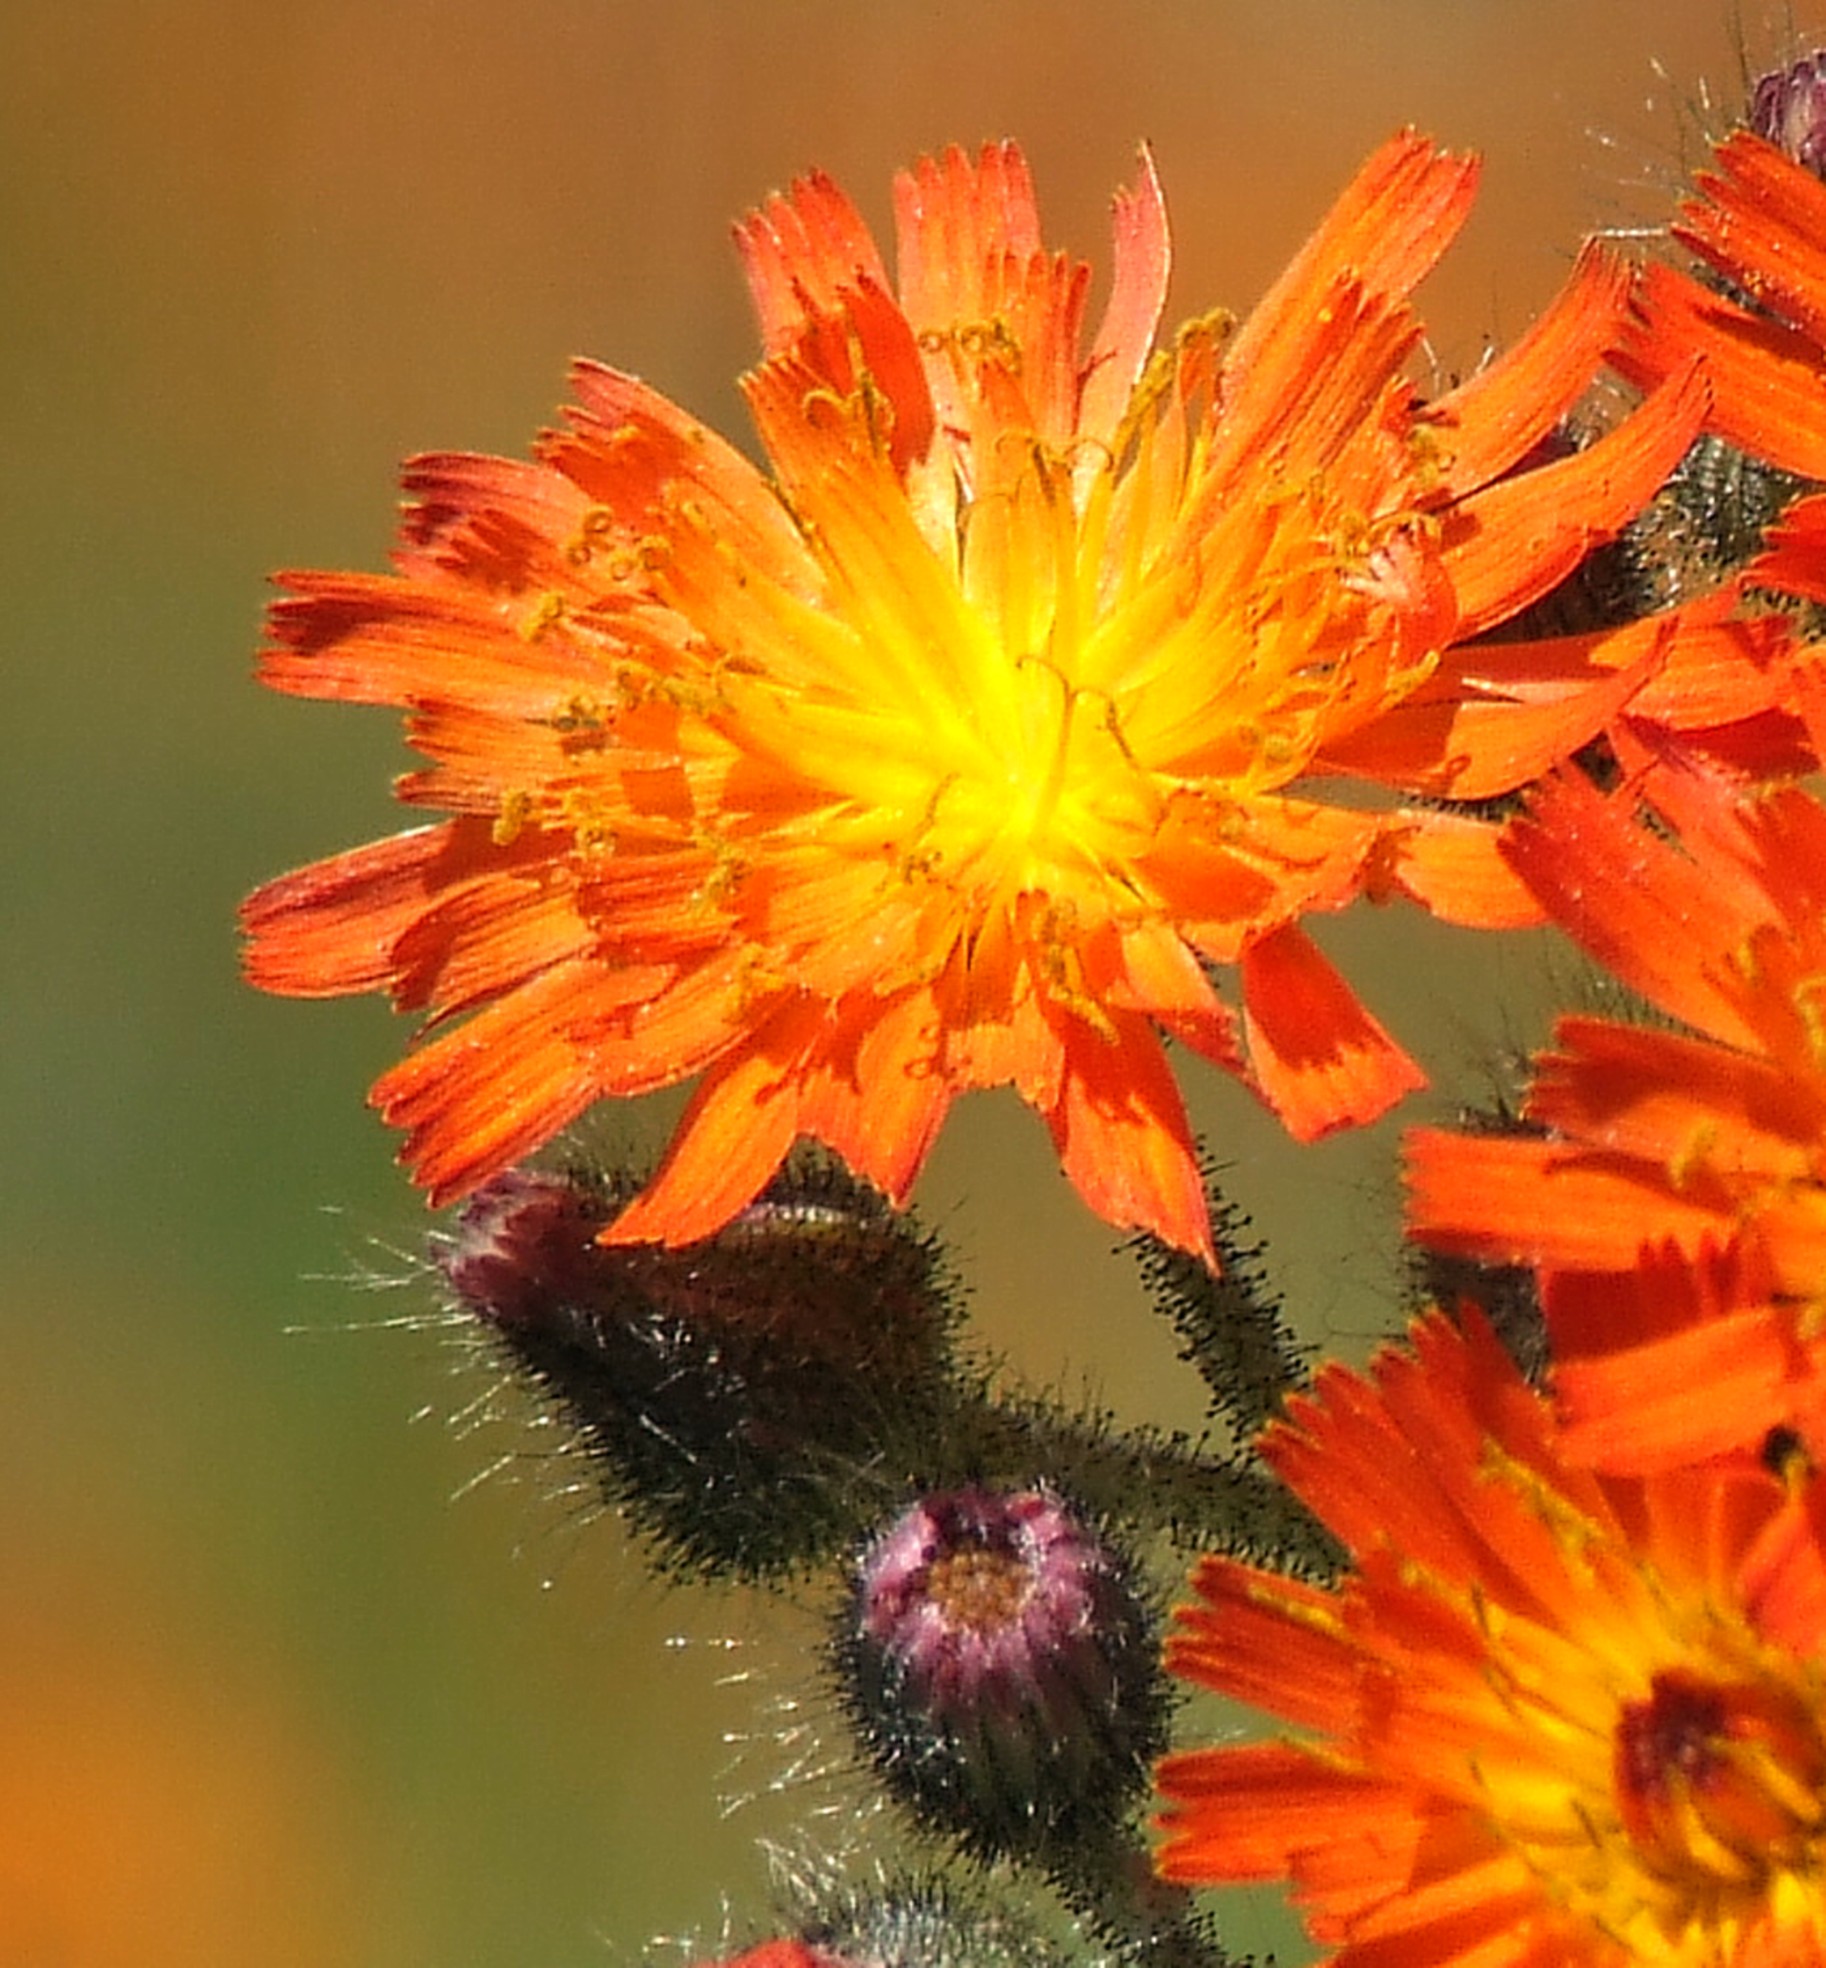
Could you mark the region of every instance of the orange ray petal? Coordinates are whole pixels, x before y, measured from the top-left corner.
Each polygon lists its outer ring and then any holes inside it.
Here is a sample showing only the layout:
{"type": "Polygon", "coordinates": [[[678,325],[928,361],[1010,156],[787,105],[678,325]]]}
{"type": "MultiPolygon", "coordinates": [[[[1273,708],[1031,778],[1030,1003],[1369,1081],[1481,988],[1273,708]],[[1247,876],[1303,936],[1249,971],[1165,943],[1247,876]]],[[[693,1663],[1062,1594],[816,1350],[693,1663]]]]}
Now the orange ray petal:
{"type": "Polygon", "coordinates": [[[1678,1034],[1628,1026],[1593,1018],[1569,1017],[1555,1027],[1557,1052],[1542,1057],[1524,1110],[1529,1120],[1577,1140],[1602,1143],[1607,1151],[1639,1156],[1666,1167],[1676,1185],[1716,1196],[1715,1184],[1746,1178],[1779,1183],[1807,1179],[1826,1125],[1826,1104],[1817,1085],[1810,1087],[1771,1062],[1678,1034]]]}
{"type": "Polygon", "coordinates": [[[1477,159],[1451,157],[1411,130],[1389,139],[1368,159],[1239,330],[1225,368],[1233,383],[1245,382],[1262,356],[1299,337],[1299,327],[1342,278],[1350,278],[1377,301],[1403,300],[1433,268],[1469,214],[1480,169],[1477,159]]]}
{"type": "Polygon", "coordinates": [[[792,345],[807,325],[809,311],[840,312],[844,297],[863,278],[885,290],[889,278],[867,226],[849,199],[823,171],[814,171],[795,181],[787,195],[776,194],[734,226],[735,240],[759,320],[765,352],[771,356],[792,345]]]}
{"type": "MultiPolygon", "coordinates": [[[[1418,321],[1406,306],[1369,290],[1353,269],[1315,296],[1311,308],[1289,322],[1283,336],[1245,362],[1235,353],[1225,365],[1223,417],[1210,451],[1205,506],[1217,505],[1236,482],[1255,478],[1265,456],[1290,478],[1334,471],[1348,452],[1388,440],[1378,411],[1391,396],[1408,394],[1400,373],[1421,338],[1418,321]]],[[[1204,506],[1194,505],[1186,513],[1202,532],[1212,520],[1204,506]]],[[[1385,463],[1365,477],[1391,477],[1385,463]]]]}
{"type": "Polygon", "coordinates": [[[592,1032],[651,996],[665,980],[663,970],[606,974],[587,960],[559,964],[474,1015],[459,1027],[419,1047],[375,1082],[369,1100],[385,1120],[408,1131],[400,1155],[435,1206],[457,1198],[553,1137],[581,1113],[603,1090],[589,1040],[592,1032]]]}
{"type": "Polygon", "coordinates": [[[1673,640],[1671,623],[1634,624],[1635,660],[1598,681],[1528,701],[1480,700],[1471,694],[1408,703],[1384,714],[1365,729],[1326,746],[1316,763],[1406,790],[1466,801],[1488,799],[1512,791],[1566,760],[1604,729],[1662,667],[1663,645],[1673,640]]]}
{"type": "Polygon", "coordinates": [[[1651,388],[1682,372],[1696,356],[1704,358],[1712,399],[1706,427],[1727,442],[1777,466],[1812,478],[1826,477],[1826,391],[1821,388],[1822,354],[1806,337],[1777,321],[1748,313],[1674,268],[1655,263],[1646,270],[1640,287],[1639,325],[1612,358],[1617,369],[1637,387],[1651,388]]]}
{"type": "Polygon", "coordinates": [[[1281,907],[1303,911],[1341,908],[1361,887],[1365,866],[1376,852],[1387,821],[1387,815],[1326,805],[1310,799],[1261,795],[1242,809],[1237,848],[1274,871],[1281,907]]]}
{"type": "Polygon", "coordinates": [[[1696,365],[1652,394],[1633,417],[1572,457],[1497,481],[1457,503],[1442,519],[1446,563],[1460,606],[1459,636],[1473,637],[1535,602],[1570,575],[1593,548],[1612,539],[1658,490],[1704,424],[1710,398],[1702,370],[1696,365]]]}
{"type": "Polygon", "coordinates": [[[1304,931],[1291,924],[1247,946],[1241,965],[1249,1057],[1262,1094],[1296,1140],[1309,1141],[1335,1128],[1373,1121],[1409,1092],[1427,1084],[1423,1072],[1368,1013],[1304,931]]]}
{"type": "Polygon", "coordinates": [[[1511,468],[1573,408],[1624,329],[1633,277],[1627,264],[1593,240],[1581,252],[1568,279],[1528,332],[1464,383],[1434,400],[1424,412],[1424,422],[1443,433],[1443,484],[1456,498],[1492,481],[1511,468]]]}
{"type": "Polygon", "coordinates": [[[1755,1046],[1755,1034],[1702,957],[1723,958],[1747,938],[1759,915],[1754,887],[1720,868],[1708,882],[1704,920],[1695,917],[1693,863],[1637,824],[1627,797],[1606,797],[1581,779],[1563,775],[1538,789],[1526,818],[1513,823],[1503,849],[1519,874],[1573,937],[1622,981],[1683,1021],[1728,1043],[1755,1046]]]}
{"type": "Polygon", "coordinates": [[[1123,1228],[1147,1231],[1217,1267],[1197,1157],[1176,1083],[1160,1043],[1144,1018],[1116,1013],[1114,1041],[1076,1029],[1065,1040],[1065,1072],[1057,1101],[1045,1112],[1065,1173],[1088,1203],[1108,1221],[1123,1228]]]}
{"type": "Polygon", "coordinates": [[[1530,704],[1550,701],[1601,682],[1659,649],[1665,661],[1647,674],[1630,712],[1675,724],[1721,722],[1746,697],[1754,710],[1780,700],[1783,683],[1766,675],[1792,643],[1786,622],[1772,614],[1744,620],[1735,613],[1742,603],[1741,583],[1732,583],[1675,608],[1617,626],[1576,635],[1463,643],[1447,650],[1414,701],[1462,695],[1530,704]]]}
{"type": "Polygon", "coordinates": [[[1161,1877],[1198,1885],[1218,1876],[1235,1881],[1273,1879],[1287,1872],[1292,1855],[1358,1831],[1367,1818],[1381,1823],[1390,1842],[1397,1842],[1414,1803],[1410,1786],[1334,1769],[1290,1744],[1260,1743],[1221,1752],[1193,1751],[1167,1757],[1157,1768],[1157,1784],[1170,1809],[1159,1820],[1167,1838],[1155,1861],[1161,1877]]]}
{"type": "Polygon", "coordinates": [[[1407,813],[1399,825],[1390,825],[1383,834],[1383,850],[1367,886],[1373,899],[1384,900],[1396,892],[1416,901],[1442,920],[1473,928],[1516,929],[1535,926],[1546,918],[1540,902],[1514,872],[1501,850],[1501,830],[1497,825],[1454,813],[1420,810],[1407,813]]]}
{"type": "Polygon", "coordinates": [[[1638,1161],[1538,1139],[1459,1136],[1426,1128],[1409,1131],[1403,1145],[1410,1235],[1430,1247],[1505,1263],[1533,1263],[1568,1269],[1628,1270],[1646,1247],[1670,1242],[1690,1254],[1732,1232],[1734,1214],[1702,1199],[1676,1192],[1669,1177],[1638,1161]]]}
{"type": "Polygon", "coordinates": [[[1111,289],[1104,317],[1086,362],[1079,396],[1077,431],[1111,444],[1151,354],[1165,301],[1171,258],[1164,198],[1150,149],[1142,146],[1136,186],[1118,192],[1113,201],[1114,256],[1111,289]]]}
{"type": "Polygon", "coordinates": [[[866,995],[847,1005],[816,1045],[799,1098],[799,1131],[820,1140],[897,1205],[904,1204],[950,1107],[954,1089],[932,1056],[938,1021],[930,990],[913,989],[884,1004],[866,995]]]}
{"type": "Polygon", "coordinates": [[[1179,1608],[1165,1644],[1165,1663],[1170,1673],[1211,1686],[1222,1686],[1227,1695],[1303,1727],[1322,1728],[1346,1707],[1357,1680],[1357,1665],[1339,1643],[1342,1625],[1330,1593],[1292,1579],[1268,1582],[1257,1568],[1226,1557],[1208,1556],[1200,1561],[1191,1579],[1199,1604],[1179,1608]]]}
{"type": "Polygon", "coordinates": [[[602,684],[601,657],[560,638],[528,639],[486,595],[453,585],[429,587],[391,577],[290,570],[274,577],[291,592],[268,609],[269,644],[262,650],[258,674],[264,685],[287,694],[342,702],[398,705],[459,701],[509,717],[549,716],[566,698],[602,684]]]}
{"type": "Polygon", "coordinates": [[[1767,550],[1748,567],[1747,577],[1761,584],[1815,601],[1826,601],[1826,494],[1815,493],[1793,503],[1767,535],[1767,550]]]}
{"type": "Polygon", "coordinates": [[[713,537],[772,578],[815,593],[818,573],[794,524],[767,480],[739,449],[641,381],[596,361],[578,360],[569,369],[575,404],[565,412],[568,432],[547,432],[540,439],[540,457],[569,477],[638,536],[648,535],[688,498],[713,537]]]}
{"type": "MultiPolygon", "coordinates": [[[[1763,712],[1784,711],[1793,681],[1788,656],[1794,646],[1794,626],[1783,616],[1765,613],[1746,620],[1724,612],[1741,601],[1734,589],[1696,602],[1676,612],[1672,632],[1663,645],[1664,661],[1657,674],[1650,677],[1628,707],[1630,717],[1656,721],[1683,731],[1703,731],[1751,721],[1763,712]]],[[[1747,571],[1750,581],[1760,584],[1761,576],[1755,567],[1747,571]]]]}
{"type": "Polygon", "coordinates": [[[577,592],[577,566],[561,550],[575,536],[588,509],[588,497],[564,479],[539,470],[537,463],[476,453],[425,453],[406,460],[402,483],[412,501],[402,515],[401,540],[392,558],[400,573],[418,581],[458,574],[501,596],[548,588],[577,592]]]}
{"type": "Polygon", "coordinates": [[[754,1199],[783,1161],[799,1133],[793,1052],[805,1045],[804,1006],[792,1006],[766,1031],[767,1049],[755,1040],[711,1069],[699,1083],[652,1180],[599,1236],[604,1244],[656,1242],[677,1248],[711,1235],[754,1199]]]}
{"type": "Polygon", "coordinates": [[[1763,139],[1740,128],[1716,147],[1717,170],[1700,172],[1697,181],[1703,196],[1685,205],[1674,235],[1720,272],[1749,292],[1761,305],[1798,325],[1818,348],[1826,348],[1826,184],[1763,139]]]}
{"type": "Polygon", "coordinates": [[[1570,1458],[1626,1473],[1648,1473],[1690,1465],[1708,1457],[1732,1453],[1787,1418],[1793,1358],[1777,1320],[1760,1308],[1713,1318],[1638,1345],[1622,1344],[1600,1355],[1559,1361],[1553,1385],[1566,1416],[1566,1452],[1570,1458]]]}
{"type": "Polygon", "coordinates": [[[260,988],[287,996],[324,997],[391,988],[395,978],[393,951],[398,941],[448,882],[460,883],[482,863],[487,834],[468,823],[448,823],[403,834],[316,862],[264,885],[242,904],[240,920],[249,942],[244,959],[245,975],[260,988]]]}
{"type": "Polygon", "coordinates": [[[502,995],[558,964],[590,955],[599,943],[596,927],[579,913],[573,891],[551,882],[549,864],[491,869],[462,884],[442,888],[393,944],[394,998],[399,1009],[427,1008],[442,1019],[502,995]]]}
{"type": "Polygon", "coordinates": [[[989,320],[1006,293],[1005,284],[1044,248],[1031,176],[1019,146],[1010,141],[984,144],[974,159],[956,144],[896,175],[893,190],[897,230],[898,284],[909,319],[921,330],[989,320]]]}

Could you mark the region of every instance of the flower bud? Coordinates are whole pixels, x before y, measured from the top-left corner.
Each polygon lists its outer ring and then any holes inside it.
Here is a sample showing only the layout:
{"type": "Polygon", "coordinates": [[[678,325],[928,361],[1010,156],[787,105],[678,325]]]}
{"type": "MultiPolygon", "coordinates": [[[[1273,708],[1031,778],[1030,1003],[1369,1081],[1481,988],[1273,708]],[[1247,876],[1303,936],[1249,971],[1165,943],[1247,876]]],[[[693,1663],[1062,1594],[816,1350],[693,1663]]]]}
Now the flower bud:
{"type": "Polygon", "coordinates": [[[830,1164],[794,1161],[753,1204],[711,1238],[694,1246],[600,1245],[594,1239],[638,1184],[628,1180],[522,1169],[500,1175],[471,1197],[435,1258],[457,1300],[573,1424],[608,1493],[671,1565],[721,1576],[757,1577],[809,1563],[854,1541],[879,1507],[855,1475],[866,1466],[880,1482],[906,1481],[927,1449],[948,1390],[950,1334],[956,1314],[951,1285],[934,1243],[872,1191],[830,1164]]]}
{"type": "Polygon", "coordinates": [[[1746,119],[1750,128],[1817,177],[1826,178],[1826,50],[1816,50],[1783,69],[1764,74],[1753,86],[1746,119]]]}
{"type": "Polygon", "coordinates": [[[1139,1788],[1164,1735],[1165,1701],[1151,1617],[1131,1586],[1128,1565],[1061,1500],[1045,1489],[1002,1491],[972,1488],[931,1495],[913,1505],[865,1547],[838,1640],[837,1656],[845,1697],[863,1745],[889,1790],[927,1827],[948,1834],[977,1855],[1055,1858],[1077,1841],[1108,1831],[1139,1788]]]}

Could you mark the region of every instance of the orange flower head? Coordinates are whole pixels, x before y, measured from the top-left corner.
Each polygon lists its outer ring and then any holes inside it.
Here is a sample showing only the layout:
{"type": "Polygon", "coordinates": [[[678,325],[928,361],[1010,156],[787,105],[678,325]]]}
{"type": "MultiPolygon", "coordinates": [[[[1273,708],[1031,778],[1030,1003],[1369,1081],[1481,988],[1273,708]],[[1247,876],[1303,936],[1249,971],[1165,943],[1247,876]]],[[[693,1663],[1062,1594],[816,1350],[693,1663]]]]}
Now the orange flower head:
{"type": "Polygon", "coordinates": [[[1754,1467],[1605,1479],[1565,1463],[1549,1406],[1522,1382],[1487,1328],[1431,1318],[1362,1377],[1333,1366],[1266,1439],[1269,1461],[1341,1539],[1354,1563],[1331,1591],[1218,1557],[1205,1560],[1168,1644],[1169,1666],[1192,1681],[1265,1708],[1302,1732],[1294,1738],[1175,1755],[1162,1765],[1166,1877],[1195,1885],[1289,1877],[1312,1933],[1340,1968],[1626,1968],[1818,1963],[1826,1946],[1826,1670],[1818,1645],[1825,1584],[1814,1501],[1754,1467]]]}
{"type": "Polygon", "coordinates": [[[1826,497],[1798,496],[1808,481],[1826,480],[1826,184],[1819,176],[1826,63],[1817,54],[1761,81],[1750,109],[1757,130],[1737,130],[1716,147],[1712,168],[1698,174],[1696,195],[1683,206],[1673,234],[1707,269],[1704,281],[1664,263],[1647,269],[1633,327],[1614,359],[1631,380],[1651,387],[1701,358],[1709,380],[1708,430],[1781,474],[1763,494],[1775,507],[1791,501],[1742,576],[1747,586],[1826,602],[1826,497]]]}
{"type": "Polygon", "coordinates": [[[399,793],[451,818],[272,882],[246,905],[253,981],[298,996],[385,989],[433,1032],[373,1093],[434,1201],[458,1196],[549,1138],[595,1099],[698,1081],[660,1174],[605,1235],[683,1243],[709,1234],[752,1198],[799,1135],[819,1138],[897,1201],[905,1196],[956,1092],[1009,1082],[1047,1121],[1071,1180],[1104,1216],[1210,1255],[1200,1181],[1163,1034],[1246,1078],[1301,1138],[1377,1115],[1421,1078],[1298,927],[1361,892],[1409,895],[1460,921],[1510,923],[1536,911],[1469,816],[1320,796],[1328,777],[1471,801],[1522,783],[1591,738],[1665,659],[1654,624],[1563,645],[1470,643],[1550,589],[1651,494],[1698,426],[1704,390],[1688,375],[1587,451],[1522,468],[1623,330],[1628,276],[1594,250],[1532,333],[1461,388],[1426,406],[1404,373],[1421,334],[1407,300],[1466,214],[1475,169],[1407,134],[1374,155],[1246,325],[1206,317],[1157,349],[1169,244],[1153,168],[1115,202],[1115,273],[1103,321],[1085,345],[1088,269],[1043,247],[1028,172],[1012,145],[923,162],[896,184],[897,273],[835,185],[814,175],[737,228],[765,348],[745,388],[770,468],[765,474],[648,388],[593,364],[576,370],[577,405],[527,462],[433,455],[408,468],[414,507],[393,576],[288,574],[262,676],[283,692],[404,705],[426,766],[399,793]],[[1240,966],[1241,1035],[1207,967],[1240,966]]]}
{"type": "Polygon", "coordinates": [[[1651,775],[1652,823],[1630,787],[1609,796],[1572,777],[1545,789],[1509,841],[1510,858],[1556,920],[1630,988],[1680,1023],[1674,1028],[1577,1016],[1559,1021],[1555,1051],[1539,1060],[1523,1114],[1541,1132],[1504,1138],[1417,1130],[1408,1140],[1411,1234],[1442,1249],[1538,1269],[1576,1449],[1618,1468],[1649,1468],[1711,1454],[1756,1450],[1770,1429],[1795,1426],[1819,1449],[1826,1440],[1826,807],[1798,786],[1750,795],[1708,772],[1664,766],[1651,775]]]}

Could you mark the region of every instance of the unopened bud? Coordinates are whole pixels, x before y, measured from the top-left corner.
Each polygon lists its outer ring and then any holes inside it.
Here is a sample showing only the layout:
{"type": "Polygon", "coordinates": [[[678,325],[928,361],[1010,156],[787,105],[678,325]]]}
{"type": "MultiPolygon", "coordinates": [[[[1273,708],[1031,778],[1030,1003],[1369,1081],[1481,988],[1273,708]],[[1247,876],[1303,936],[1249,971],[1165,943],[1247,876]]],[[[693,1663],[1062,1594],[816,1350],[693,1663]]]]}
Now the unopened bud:
{"type": "Polygon", "coordinates": [[[1163,1737],[1165,1699],[1151,1617],[1131,1586],[1128,1565],[1060,1499],[1042,1488],[1009,1492],[971,1488],[933,1495],[918,1502],[871,1542],[862,1555],[837,1650],[846,1698],[863,1744],[888,1788],[927,1826],[945,1832],[981,1856],[1055,1857],[1086,1835],[1107,1831],[1140,1787],[1163,1737]]]}
{"type": "Polygon", "coordinates": [[[598,1245],[596,1235],[633,1191],[633,1182],[521,1169],[499,1176],[470,1199],[436,1259],[458,1302],[490,1331],[510,1363],[532,1379],[575,1425],[611,1496],[671,1564],[712,1574],[759,1577],[833,1554],[858,1536],[875,1508],[856,1474],[865,1466],[883,1483],[920,1465],[948,1387],[950,1334],[957,1313],[945,1269],[931,1240],[872,1191],[828,1164],[795,1162],[748,1208],[709,1240],[687,1247],[598,1245]]]}
{"type": "Polygon", "coordinates": [[[1816,50],[1785,68],[1765,74],[1754,84],[1747,114],[1749,127],[1817,177],[1826,178],[1826,50],[1816,50]]]}

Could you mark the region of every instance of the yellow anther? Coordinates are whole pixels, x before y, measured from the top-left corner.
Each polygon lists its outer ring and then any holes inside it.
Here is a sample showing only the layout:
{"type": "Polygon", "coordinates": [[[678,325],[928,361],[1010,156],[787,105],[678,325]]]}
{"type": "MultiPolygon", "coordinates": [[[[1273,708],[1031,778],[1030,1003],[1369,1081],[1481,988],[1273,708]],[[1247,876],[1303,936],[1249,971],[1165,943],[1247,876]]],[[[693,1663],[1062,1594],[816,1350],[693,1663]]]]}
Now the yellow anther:
{"type": "Polygon", "coordinates": [[[491,840],[496,847],[505,848],[512,845],[529,821],[535,803],[533,794],[523,790],[516,790],[507,795],[491,827],[491,840]]]}
{"type": "Polygon", "coordinates": [[[578,531],[563,549],[563,556],[570,565],[579,566],[587,565],[595,552],[605,545],[617,530],[616,516],[610,509],[598,506],[587,510],[580,521],[578,531]]]}
{"type": "Polygon", "coordinates": [[[547,591],[540,598],[520,628],[521,637],[528,642],[536,642],[546,629],[563,618],[567,610],[567,602],[563,595],[555,591],[547,591]]]}
{"type": "Polygon", "coordinates": [[[609,708],[591,694],[579,692],[572,695],[552,718],[553,727],[561,732],[599,729],[605,726],[610,716],[609,708]]]}
{"type": "Polygon", "coordinates": [[[1816,1067],[1826,1070],[1826,976],[1815,974],[1798,979],[1793,988],[1793,1001],[1804,1032],[1809,1052],[1816,1067]]]}

